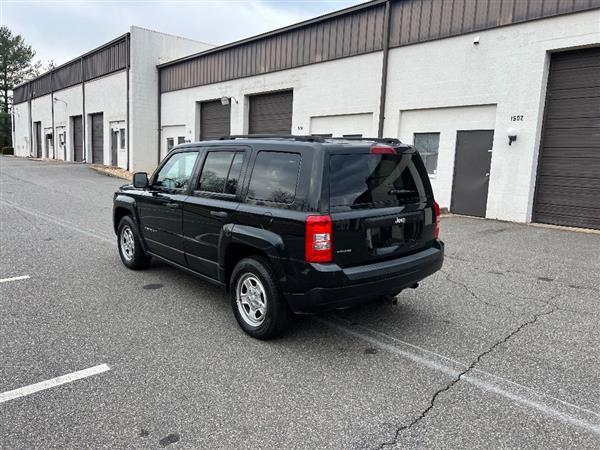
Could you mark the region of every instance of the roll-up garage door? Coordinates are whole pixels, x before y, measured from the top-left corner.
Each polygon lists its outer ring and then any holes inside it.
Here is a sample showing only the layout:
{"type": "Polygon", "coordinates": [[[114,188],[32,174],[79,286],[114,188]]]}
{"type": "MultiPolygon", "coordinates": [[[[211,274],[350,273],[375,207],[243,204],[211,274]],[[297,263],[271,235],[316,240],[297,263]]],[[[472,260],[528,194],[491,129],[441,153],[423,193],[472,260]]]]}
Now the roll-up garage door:
{"type": "Polygon", "coordinates": [[[249,101],[249,134],[270,134],[287,135],[291,134],[292,118],[293,91],[286,91],[264,94],[250,96],[249,101]]]}
{"type": "Polygon", "coordinates": [[[80,162],[83,161],[83,139],[82,116],[73,116],[73,143],[74,161],[80,162]]]}
{"type": "Polygon", "coordinates": [[[92,130],[91,136],[92,146],[92,163],[99,164],[104,164],[103,149],[104,145],[103,132],[103,113],[98,113],[96,114],[92,114],[92,122],[91,126],[92,130]]]}
{"type": "Polygon", "coordinates": [[[230,104],[222,105],[221,100],[216,101],[202,102],[200,105],[200,139],[203,140],[217,139],[221,137],[230,135],[230,104]]]}
{"type": "Polygon", "coordinates": [[[548,84],[542,140],[539,159],[533,219],[538,222],[569,226],[600,229],[600,47],[552,54],[548,84]]]}

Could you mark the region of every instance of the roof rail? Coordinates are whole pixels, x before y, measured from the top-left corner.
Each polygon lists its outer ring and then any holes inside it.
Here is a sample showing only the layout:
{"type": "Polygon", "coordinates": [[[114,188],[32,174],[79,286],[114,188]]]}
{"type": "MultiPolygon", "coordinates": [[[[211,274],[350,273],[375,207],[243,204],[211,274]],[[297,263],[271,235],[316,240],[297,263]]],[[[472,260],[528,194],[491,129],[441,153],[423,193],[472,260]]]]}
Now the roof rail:
{"type": "Polygon", "coordinates": [[[324,142],[323,138],[318,136],[302,135],[287,135],[265,134],[249,134],[247,135],[235,135],[223,136],[218,140],[253,139],[287,139],[306,142],[324,142]]]}
{"type": "Polygon", "coordinates": [[[336,137],[324,138],[327,139],[339,140],[362,141],[371,141],[379,143],[383,143],[393,145],[398,145],[403,144],[399,139],[395,138],[386,138],[364,137],[353,137],[336,137]]]}

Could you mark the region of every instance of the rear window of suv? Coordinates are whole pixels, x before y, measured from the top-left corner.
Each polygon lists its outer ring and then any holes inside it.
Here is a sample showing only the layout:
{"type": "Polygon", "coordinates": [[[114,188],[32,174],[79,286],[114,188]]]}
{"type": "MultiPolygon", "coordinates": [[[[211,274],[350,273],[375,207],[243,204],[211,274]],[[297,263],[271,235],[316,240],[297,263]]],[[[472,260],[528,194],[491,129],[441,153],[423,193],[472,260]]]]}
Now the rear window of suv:
{"type": "Polygon", "coordinates": [[[424,165],[417,154],[407,153],[403,154],[335,154],[330,156],[330,207],[370,207],[395,206],[410,203],[425,201],[431,190],[428,179],[426,180],[419,174],[425,171],[417,168],[424,165]]]}

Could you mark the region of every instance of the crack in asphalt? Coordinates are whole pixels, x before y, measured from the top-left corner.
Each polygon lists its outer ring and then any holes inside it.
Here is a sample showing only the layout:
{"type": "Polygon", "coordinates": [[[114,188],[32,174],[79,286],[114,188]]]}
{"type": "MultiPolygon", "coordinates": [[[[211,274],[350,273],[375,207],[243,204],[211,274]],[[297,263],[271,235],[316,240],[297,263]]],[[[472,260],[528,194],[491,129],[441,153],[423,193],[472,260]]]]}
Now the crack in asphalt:
{"type": "Polygon", "coordinates": [[[450,273],[444,270],[440,270],[441,273],[445,274],[446,281],[463,288],[466,292],[470,294],[474,299],[480,303],[493,308],[505,309],[509,311],[513,314],[518,314],[508,306],[504,305],[500,305],[495,303],[489,302],[485,300],[478,295],[465,283],[452,278],[450,273]]]}
{"type": "Polygon", "coordinates": [[[503,338],[497,341],[475,358],[468,367],[461,372],[442,388],[437,390],[431,397],[429,405],[415,418],[410,422],[397,428],[391,441],[384,442],[376,448],[380,449],[397,444],[400,434],[416,425],[428,415],[431,410],[435,407],[435,402],[440,395],[448,391],[475,368],[480,362],[482,358],[494,351],[497,347],[505,343],[519,333],[525,328],[536,323],[540,317],[551,315],[561,308],[550,302],[562,294],[558,294],[544,302],[551,308],[543,312],[535,314],[531,319],[523,323],[503,338]]]}

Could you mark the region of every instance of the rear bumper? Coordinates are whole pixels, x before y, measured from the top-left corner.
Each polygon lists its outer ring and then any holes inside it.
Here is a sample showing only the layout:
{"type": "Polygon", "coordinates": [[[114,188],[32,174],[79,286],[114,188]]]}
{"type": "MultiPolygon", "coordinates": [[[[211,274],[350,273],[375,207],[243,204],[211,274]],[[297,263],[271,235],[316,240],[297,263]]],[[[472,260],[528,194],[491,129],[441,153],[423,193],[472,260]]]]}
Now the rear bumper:
{"type": "Polygon", "coordinates": [[[443,264],[444,244],[440,241],[436,241],[432,247],[412,255],[397,259],[368,265],[342,269],[335,264],[308,264],[302,272],[302,279],[314,281],[306,292],[288,292],[284,294],[292,311],[299,313],[309,313],[359,304],[384,295],[395,295],[441,269],[443,264]]]}

